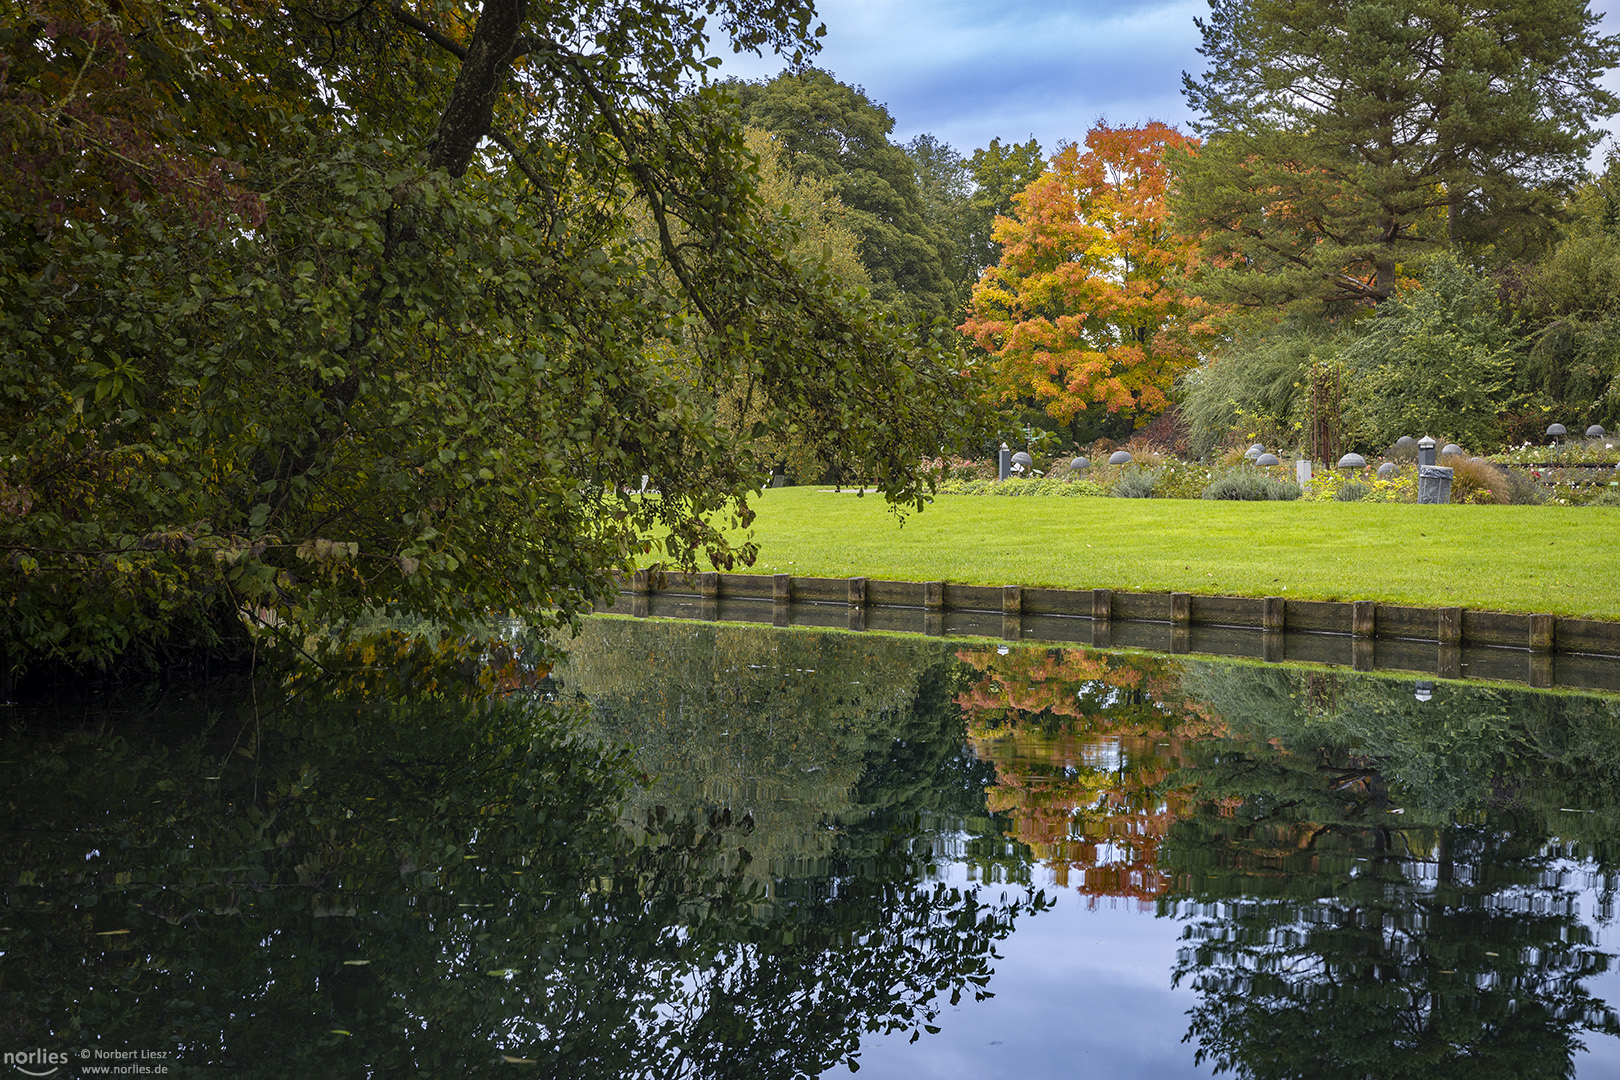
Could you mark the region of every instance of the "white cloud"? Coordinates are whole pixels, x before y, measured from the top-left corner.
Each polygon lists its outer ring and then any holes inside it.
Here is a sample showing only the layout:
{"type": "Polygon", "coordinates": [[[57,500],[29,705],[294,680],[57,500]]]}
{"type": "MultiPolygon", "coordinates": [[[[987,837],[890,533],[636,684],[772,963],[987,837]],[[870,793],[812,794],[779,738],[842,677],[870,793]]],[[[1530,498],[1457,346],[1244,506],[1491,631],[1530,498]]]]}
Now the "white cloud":
{"type": "MultiPolygon", "coordinates": [[[[822,0],[819,9],[828,30],[823,49],[814,62],[887,106],[895,121],[897,142],[928,131],[966,154],[998,137],[1019,142],[1034,134],[1049,152],[1062,140],[1079,140],[1100,115],[1120,124],[1156,119],[1182,124],[1189,117],[1179,92],[1182,70],[1201,70],[1195,16],[1207,9],[1201,0],[1026,0],[1022,2],[977,2],[973,0],[822,0]]],[[[728,57],[721,74],[749,78],[772,76],[784,66],[778,58],[728,57]]]]}

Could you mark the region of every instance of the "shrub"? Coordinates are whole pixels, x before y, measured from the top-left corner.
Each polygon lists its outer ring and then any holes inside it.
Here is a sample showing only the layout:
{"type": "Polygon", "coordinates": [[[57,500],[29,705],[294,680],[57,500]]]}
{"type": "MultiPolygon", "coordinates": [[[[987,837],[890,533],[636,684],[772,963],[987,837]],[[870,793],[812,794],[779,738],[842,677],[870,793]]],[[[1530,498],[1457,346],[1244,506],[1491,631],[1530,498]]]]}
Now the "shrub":
{"type": "Polygon", "coordinates": [[[1361,482],[1352,480],[1338,487],[1333,496],[1336,501],[1355,502],[1365,500],[1371,491],[1369,486],[1361,482]]]}
{"type": "Polygon", "coordinates": [[[1482,460],[1478,461],[1457,455],[1447,455],[1441,463],[1453,470],[1451,500],[1458,503],[1507,505],[1514,502],[1514,492],[1506,471],[1482,460]]]}
{"type": "Polygon", "coordinates": [[[1620,507],[1620,489],[1608,488],[1601,493],[1584,504],[1589,506],[1620,507]]]}
{"type": "Polygon", "coordinates": [[[1281,501],[1299,499],[1303,491],[1296,482],[1279,480],[1250,469],[1239,468],[1217,479],[1204,490],[1202,497],[1206,499],[1260,501],[1281,501]]]}
{"type": "Polygon", "coordinates": [[[1114,485],[1111,494],[1116,497],[1129,498],[1152,498],[1158,477],[1157,470],[1136,468],[1124,471],[1114,485]]]}
{"type": "Polygon", "coordinates": [[[1540,485],[1522,471],[1517,469],[1503,469],[1502,472],[1507,482],[1510,494],[1510,503],[1517,505],[1528,505],[1546,502],[1546,495],[1540,485]]]}

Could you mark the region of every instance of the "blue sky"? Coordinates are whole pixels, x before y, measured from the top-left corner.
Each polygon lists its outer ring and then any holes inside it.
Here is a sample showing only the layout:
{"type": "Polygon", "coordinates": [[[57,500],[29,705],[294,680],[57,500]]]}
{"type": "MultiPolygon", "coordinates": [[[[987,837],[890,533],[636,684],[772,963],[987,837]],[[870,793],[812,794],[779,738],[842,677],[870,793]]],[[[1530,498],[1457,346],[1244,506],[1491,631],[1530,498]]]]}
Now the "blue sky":
{"type": "MultiPolygon", "coordinates": [[[[1048,154],[1062,141],[1079,141],[1100,116],[1122,125],[1157,119],[1184,127],[1191,118],[1181,94],[1181,72],[1203,72],[1195,19],[1209,10],[1204,0],[818,0],[818,11],[828,31],[815,63],[847,83],[863,86],[870,98],[887,106],[896,123],[895,142],[928,131],[966,155],[995,138],[1021,142],[1033,134],[1048,154]]],[[[728,56],[721,73],[748,79],[773,75],[785,66],[777,57],[728,56]]],[[[1605,30],[1620,31],[1620,17],[1606,11],[1620,2],[1592,4],[1605,14],[1605,30]]],[[[1606,85],[1620,93],[1620,73],[1610,72],[1606,85]]]]}

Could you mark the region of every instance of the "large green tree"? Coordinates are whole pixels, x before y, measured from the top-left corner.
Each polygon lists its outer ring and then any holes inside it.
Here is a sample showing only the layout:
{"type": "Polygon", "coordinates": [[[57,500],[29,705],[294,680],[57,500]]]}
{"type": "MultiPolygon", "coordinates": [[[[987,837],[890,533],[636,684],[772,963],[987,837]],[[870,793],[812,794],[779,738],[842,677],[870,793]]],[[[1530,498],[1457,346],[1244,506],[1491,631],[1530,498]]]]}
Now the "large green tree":
{"type": "Polygon", "coordinates": [[[861,89],[839,82],[831,73],[815,68],[802,68],[764,82],[731,84],[740,101],[745,122],[772,132],[781,141],[795,175],[824,180],[853,215],[851,225],[861,242],[860,255],[871,276],[873,298],[906,317],[928,319],[951,316],[958,302],[941,252],[945,240],[930,218],[910,156],[888,138],[895,124],[886,108],[871,101],[861,89]]]}
{"type": "Polygon", "coordinates": [[[1620,106],[1598,79],[1620,59],[1620,37],[1597,33],[1598,17],[1577,0],[1211,0],[1211,16],[1199,21],[1208,68],[1203,77],[1184,79],[1189,104],[1203,116],[1204,150],[1183,162],[1179,211],[1184,228],[1205,235],[1213,265],[1204,275],[1203,288],[1213,299],[1261,307],[1304,301],[1339,308],[1382,302],[1393,293],[1401,267],[1449,245],[1490,243],[1515,255],[1539,236],[1563,189],[1578,179],[1600,132],[1596,125],[1620,106]]]}
{"type": "Polygon", "coordinates": [[[135,653],[153,660],[186,646],[248,640],[247,621],[286,637],[388,611],[463,627],[502,610],[563,622],[613,588],[611,577],[660,535],[672,558],[728,566],[752,553],[723,534],[767,471],[748,438],[787,430],[836,441],[853,470],[902,503],[923,494],[915,462],[939,448],[966,413],[953,355],[890,324],[821,265],[789,257],[801,234],[791,218],[761,211],[755,166],[728,98],[701,85],[712,27],[738,48],[808,52],[815,41],[810,4],[443,1],[332,6],[317,0],[130,0],[114,10],[57,0],[7,5],[0,34],[0,133],[15,154],[0,188],[0,670],[47,662],[100,666],[135,653]],[[765,388],[772,408],[741,434],[716,421],[716,393],[748,379],[765,388]],[[649,473],[662,497],[630,502],[619,491],[649,473]]]}

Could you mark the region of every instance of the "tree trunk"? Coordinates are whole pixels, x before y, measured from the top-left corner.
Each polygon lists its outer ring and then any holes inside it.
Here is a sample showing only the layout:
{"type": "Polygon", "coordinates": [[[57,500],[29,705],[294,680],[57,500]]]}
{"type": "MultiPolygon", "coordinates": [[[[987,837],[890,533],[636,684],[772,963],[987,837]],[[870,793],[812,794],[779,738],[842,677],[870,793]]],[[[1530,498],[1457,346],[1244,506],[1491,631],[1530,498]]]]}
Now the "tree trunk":
{"type": "Polygon", "coordinates": [[[485,0],[464,60],[437,129],[431,160],[432,167],[445,169],[453,178],[463,175],[479,145],[490,133],[493,121],[493,109],[513,51],[526,17],[527,0],[485,0]]]}

